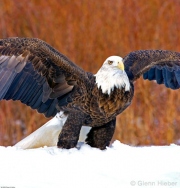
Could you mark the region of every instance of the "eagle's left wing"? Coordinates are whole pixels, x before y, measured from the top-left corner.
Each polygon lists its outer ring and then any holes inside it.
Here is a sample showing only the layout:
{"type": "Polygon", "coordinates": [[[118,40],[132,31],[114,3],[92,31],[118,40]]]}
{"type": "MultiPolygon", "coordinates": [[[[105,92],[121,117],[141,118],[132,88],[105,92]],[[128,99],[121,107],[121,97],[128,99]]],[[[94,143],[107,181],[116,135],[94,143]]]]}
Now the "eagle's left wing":
{"type": "Polygon", "coordinates": [[[169,51],[163,50],[141,50],[139,51],[135,51],[128,54],[123,60],[125,66],[125,70],[130,80],[130,81],[134,81],[140,77],[142,74],[144,78],[144,79],[155,80],[156,80],[158,84],[165,84],[165,86],[172,89],[176,89],[180,88],[180,53],[176,52],[169,51]]]}

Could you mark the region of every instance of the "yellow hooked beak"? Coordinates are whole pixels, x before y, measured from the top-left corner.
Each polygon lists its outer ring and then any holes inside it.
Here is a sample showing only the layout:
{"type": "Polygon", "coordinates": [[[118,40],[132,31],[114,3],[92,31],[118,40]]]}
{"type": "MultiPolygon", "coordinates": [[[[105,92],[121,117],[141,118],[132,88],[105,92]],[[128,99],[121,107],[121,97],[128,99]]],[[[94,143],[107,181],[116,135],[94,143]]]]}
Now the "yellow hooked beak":
{"type": "Polygon", "coordinates": [[[124,66],[123,62],[118,62],[118,65],[117,66],[119,69],[124,71],[124,66]]]}

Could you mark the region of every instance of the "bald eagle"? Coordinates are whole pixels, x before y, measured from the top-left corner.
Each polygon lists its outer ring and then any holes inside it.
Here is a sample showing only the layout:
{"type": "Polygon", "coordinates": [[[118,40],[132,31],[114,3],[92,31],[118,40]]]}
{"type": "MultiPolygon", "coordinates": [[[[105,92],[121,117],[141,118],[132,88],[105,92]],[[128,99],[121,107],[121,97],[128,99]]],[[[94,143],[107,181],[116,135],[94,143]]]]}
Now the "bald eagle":
{"type": "Polygon", "coordinates": [[[132,52],[123,58],[116,56],[112,56],[106,59],[102,66],[95,75],[89,72],[86,72],[62,54],[48,44],[41,40],[33,38],[8,38],[0,40],[0,100],[18,100],[48,117],[54,116],[59,112],[65,116],[66,120],[57,141],[58,148],[70,148],[75,147],[78,141],[80,131],[82,126],[87,126],[92,127],[90,131],[87,135],[86,141],[90,146],[104,149],[109,145],[115,129],[116,120],[116,116],[124,111],[131,103],[134,92],[133,82],[143,75],[144,79],[155,80],[159,84],[163,84],[167,87],[173,89],[179,89],[180,85],[180,53],[176,52],[161,50],[143,50],[132,52]]]}

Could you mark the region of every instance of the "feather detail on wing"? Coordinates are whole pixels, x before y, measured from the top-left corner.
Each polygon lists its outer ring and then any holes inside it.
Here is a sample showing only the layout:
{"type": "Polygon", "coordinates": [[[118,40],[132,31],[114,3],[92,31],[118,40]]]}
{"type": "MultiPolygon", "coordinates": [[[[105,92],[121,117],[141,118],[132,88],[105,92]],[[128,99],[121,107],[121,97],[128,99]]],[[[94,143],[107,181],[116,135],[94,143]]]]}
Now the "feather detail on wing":
{"type": "Polygon", "coordinates": [[[180,53],[176,52],[169,51],[163,50],[142,50],[140,51],[136,51],[129,54],[123,59],[125,67],[125,70],[128,76],[131,81],[135,81],[137,79],[142,75],[143,75],[144,79],[152,80],[156,80],[158,84],[165,84],[166,87],[173,89],[178,89],[180,86],[180,53]]]}
{"type": "Polygon", "coordinates": [[[0,40],[0,100],[4,99],[8,100],[12,99],[15,100],[19,100],[34,109],[37,109],[39,113],[44,113],[47,117],[54,116],[57,112],[56,106],[60,98],[73,90],[74,86],[75,85],[79,84],[83,85],[88,79],[85,71],[70,61],[69,59],[46,43],[38,39],[22,38],[9,38],[0,40]]]}

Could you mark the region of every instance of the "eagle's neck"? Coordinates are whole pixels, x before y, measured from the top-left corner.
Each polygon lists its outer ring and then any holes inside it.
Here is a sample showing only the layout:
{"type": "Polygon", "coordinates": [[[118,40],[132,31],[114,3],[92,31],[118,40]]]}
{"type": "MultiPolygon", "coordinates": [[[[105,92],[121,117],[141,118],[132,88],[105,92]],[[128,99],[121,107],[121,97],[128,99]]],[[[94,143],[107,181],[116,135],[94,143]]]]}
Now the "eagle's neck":
{"type": "Polygon", "coordinates": [[[110,95],[114,90],[114,88],[118,88],[120,89],[124,88],[126,92],[130,90],[130,83],[127,75],[125,71],[115,69],[110,71],[105,69],[100,69],[97,73],[96,75],[95,73],[97,87],[102,90],[102,93],[110,95]]]}

